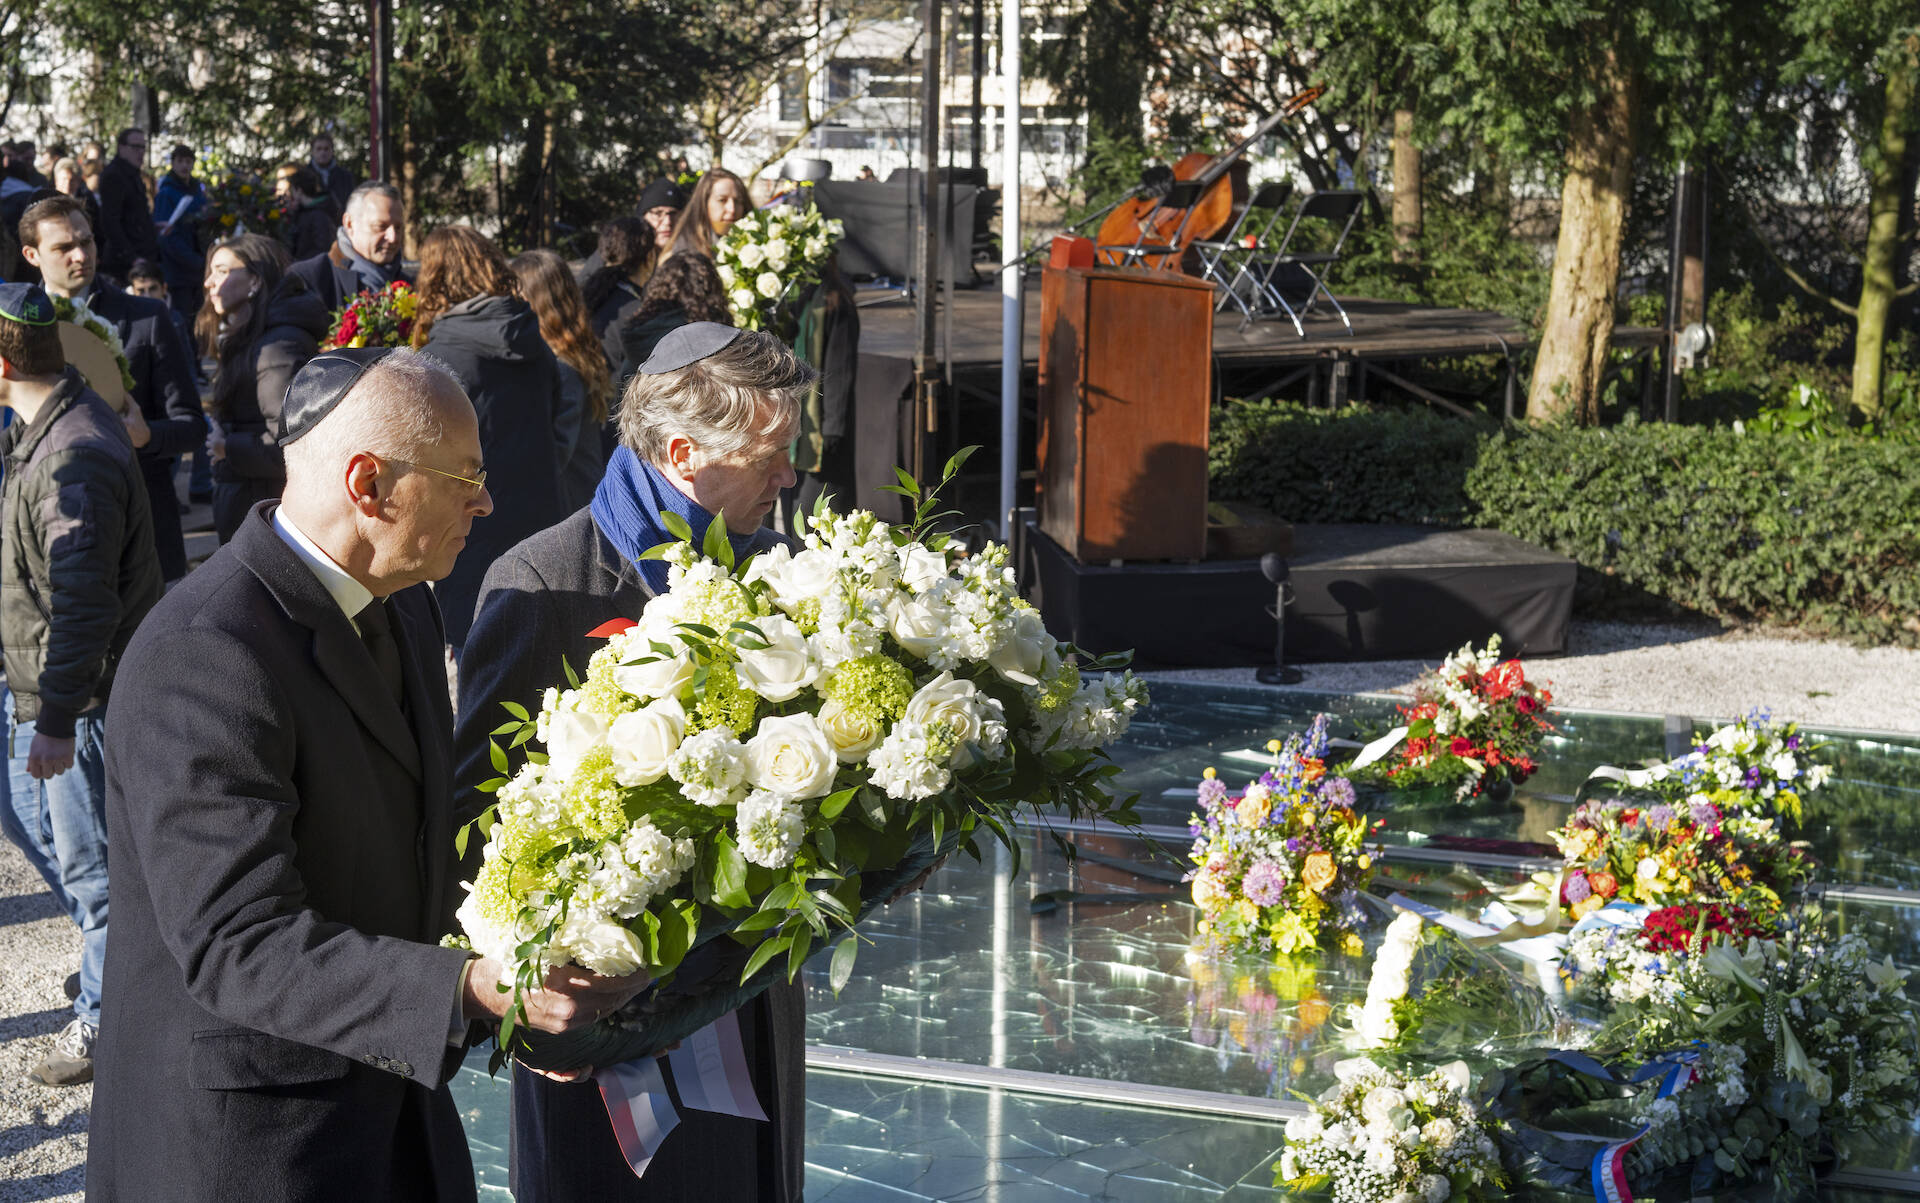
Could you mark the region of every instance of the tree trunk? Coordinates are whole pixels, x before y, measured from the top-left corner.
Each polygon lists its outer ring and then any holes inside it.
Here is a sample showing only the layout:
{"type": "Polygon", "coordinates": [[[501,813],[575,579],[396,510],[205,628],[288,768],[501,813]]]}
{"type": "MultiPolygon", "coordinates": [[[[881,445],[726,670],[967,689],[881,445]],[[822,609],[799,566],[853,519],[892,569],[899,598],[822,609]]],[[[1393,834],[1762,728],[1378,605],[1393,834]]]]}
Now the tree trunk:
{"type": "Polygon", "coordinates": [[[1546,317],[1528,399],[1527,418],[1536,423],[1572,416],[1585,423],[1597,420],[1599,390],[1610,346],[1625,216],[1630,190],[1633,155],[1634,85],[1631,70],[1610,47],[1598,65],[1598,95],[1592,105],[1575,111],[1571,122],[1566,179],[1563,186],[1559,232],[1546,317]]]}
{"type": "Polygon", "coordinates": [[[1857,308],[1851,402],[1854,410],[1865,420],[1874,421],[1881,413],[1883,360],[1888,318],[1896,290],[1895,261],[1904,198],[1900,190],[1907,151],[1906,124],[1915,105],[1916,39],[1909,37],[1907,46],[1894,55],[1886,77],[1884,114],[1871,171],[1868,232],[1863,262],[1863,280],[1857,308]]]}
{"type": "Polygon", "coordinates": [[[1413,112],[1407,109],[1395,110],[1392,143],[1392,172],[1393,182],[1392,217],[1396,248],[1393,254],[1395,262],[1415,262],[1419,257],[1419,242],[1422,231],[1422,184],[1421,151],[1413,140],[1413,112]]]}

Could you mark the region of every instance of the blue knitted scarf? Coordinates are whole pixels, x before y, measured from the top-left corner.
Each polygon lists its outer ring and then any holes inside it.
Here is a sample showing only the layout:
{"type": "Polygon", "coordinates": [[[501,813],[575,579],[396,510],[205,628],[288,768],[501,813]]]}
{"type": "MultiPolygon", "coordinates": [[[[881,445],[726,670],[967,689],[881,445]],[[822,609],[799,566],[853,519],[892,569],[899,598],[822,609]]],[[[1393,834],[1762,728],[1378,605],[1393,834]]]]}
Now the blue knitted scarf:
{"type": "MultiPolygon", "coordinates": [[[[623,445],[616,448],[590,506],[592,517],[606,538],[622,556],[635,564],[647,586],[657,595],[667,590],[668,565],[662,560],[640,560],[640,555],[653,546],[675,539],[661,521],[662,510],[682,517],[691,529],[697,549],[714,517],[671,484],[659,471],[623,445]]],[[[742,560],[758,547],[763,531],[744,536],[727,532],[737,560],[742,560]]]]}

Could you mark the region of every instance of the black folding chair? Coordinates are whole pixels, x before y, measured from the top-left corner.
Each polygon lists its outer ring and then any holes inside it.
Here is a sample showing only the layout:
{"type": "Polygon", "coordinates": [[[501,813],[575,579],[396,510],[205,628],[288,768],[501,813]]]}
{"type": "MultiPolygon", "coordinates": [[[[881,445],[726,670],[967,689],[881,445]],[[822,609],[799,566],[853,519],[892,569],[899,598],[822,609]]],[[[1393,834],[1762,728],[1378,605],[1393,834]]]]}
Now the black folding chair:
{"type": "Polygon", "coordinates": [[[1204,189],[1198,180],[1175,181],[1169,189],[1139,222],[1137,238],[1130,244],[1101,244],[1096,248],[1099,262],[1119,266],[1137,266],[1144,257],[1159,255],[1179,256],[1183,253],[1179,240],[1204,189]],[[1165,241],[1148,242],[1148,233],[1163,214],[1178,214],[1178,223],[1165,241]]]}
{"type": "MultiPolygon", "coordinates": [[[[1304,337],[1302,318],[1308,315],[1319,297],[1324,296],[1338,314],[1350,335],[1354,333],[1349,317],[1325,285],[1323,275],[1327,268],[1339,260],[1343,245],[1360,212],[1364,197],[1358,190],[1328,190],[1304,196],[1287,231],[1259,279],[1261,295],[1268,308],[1286,312],[1300,337],[1304,337]],[[1305,222],[1309,237],[1327,230],[1336,230],[1329,248],[1297,251],[1293,248],[1305,222]],[[1288,300],[1289,291],[1296,295],[1304,283],[1306,297],[1296,306],[1288,300]]],[[[1242,326],[1243,331],[1254,320],[1250,314],[1242,326]]]]}
{"type": "Polygon", "coordinates": [[[1196,241],[1194,245],[1200,256],[1202,277],[1219,286],[1222,291],[1216,302],[1216,310],[1223,309],[1230,300],[1250,321],[1263,299],[1255,264],[1271,239],[1272,232],[1294,191],[1292,181],[1265,183],[1253,193],[1237,218],[1222,239],[1196,241]]]}

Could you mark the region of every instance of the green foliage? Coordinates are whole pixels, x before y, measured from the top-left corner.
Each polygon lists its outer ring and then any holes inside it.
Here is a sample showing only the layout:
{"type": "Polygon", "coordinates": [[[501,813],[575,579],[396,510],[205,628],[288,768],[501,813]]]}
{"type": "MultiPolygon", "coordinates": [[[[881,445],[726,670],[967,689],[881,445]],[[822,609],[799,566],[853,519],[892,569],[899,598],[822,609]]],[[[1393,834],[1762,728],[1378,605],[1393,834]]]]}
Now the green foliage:
{"type": "Polygon", "coordinates": [[[1498,311],[1538,330],[1546,308],[1551,272],[1546,250],[1521,236],[1501,206],[1475,205],[1471,199],[1437,195],[1430,178],[1417,262],[1395,262],[1395,237],[1389,222],[1363,222],[1355,227],[1335,274],[1339,292],[1439,307],[1498,311]]]}
{"type": "Polygon", "coordinates": [[[1352,522],[1461,524],[1470,517],[1464,485],[1479,440],[1491,426],[1427,412],[1354,406],[1328,411],[1290,402],[1228,402],[1213,409],[1209,453],[1212,498],[1255,503],[1292,522],[1352,522]]]}
{"type": "Polygon", "coordinates": [[[1819,632],[1883,642],[1920,643],[1920,549],[1911,516],[1920,512],[1920,469],[1907,446],[1855,437],[1806,442],[1792,434],[1630,423],[1611,429],[1551,428],[1497,433],[1483,442],[1465,489],[1482,522],[1575,558],[1602,601],[1622,597],[1630,586],[1715,617],[1794,624],[1819,632]]]}

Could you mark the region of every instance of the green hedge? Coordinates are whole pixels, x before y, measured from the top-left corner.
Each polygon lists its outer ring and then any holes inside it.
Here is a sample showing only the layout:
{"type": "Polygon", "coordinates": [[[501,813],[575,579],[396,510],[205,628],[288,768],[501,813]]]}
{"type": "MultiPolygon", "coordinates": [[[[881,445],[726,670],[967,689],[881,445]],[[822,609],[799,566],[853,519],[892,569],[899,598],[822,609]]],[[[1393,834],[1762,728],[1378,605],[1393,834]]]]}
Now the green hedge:
{"type": "Polygon", "coordinates": [[[1289,521],[1315,523],[1402,523],[1456,525],[1468,521],[1469,507],[1463,485],[1479,441],[1493,426],[1422,411],[1349,406],[1333,411],[1290,402],[1228,402],[1213,410],[1209,456],[1212,499],[1258,504],[1289,521]]]}
{"type": "Polygon", "coordinates": [[[1865,641],[1920,645],[1920,458],[1901,442],[1854,437],[1819,440],[1717,427],[1630,423],[1610,428],[1499,429],[1422,412],[1351,407],[1336,414],[1294,405],[1227,404],[1215,410],[1211,476],[1216,499],[1254,502],[1297,522],[1412,522],[1493,527],[1566,555],[1582,565],[1581,611],[1611,613],[1647,596],[1717,618],[1784,624],[1865,641]]]}

